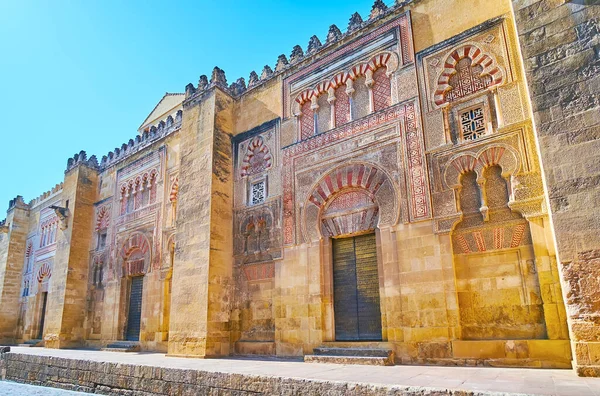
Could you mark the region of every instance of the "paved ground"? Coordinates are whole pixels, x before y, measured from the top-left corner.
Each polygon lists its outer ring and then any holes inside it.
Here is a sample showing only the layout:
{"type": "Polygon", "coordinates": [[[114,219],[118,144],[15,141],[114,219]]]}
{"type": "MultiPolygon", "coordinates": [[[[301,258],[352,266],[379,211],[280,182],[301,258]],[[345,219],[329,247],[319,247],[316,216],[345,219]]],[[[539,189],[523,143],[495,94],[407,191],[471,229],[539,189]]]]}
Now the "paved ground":
{"type": "Polygon", "coordinates": [[[419,366],[393,366],[389,367],[323,364],[290,360],[223,359],[195,359],[167,357],[163,354],[153,353],[127,353],[84,350],[59,350],[40,348],[11,347],[11,351],[18,353],[84,359],[98,361],[155,366],[172,368],[193,369],[214,372],[265,375],[305,379],[382,384],[389,385],[421,386],[431,388],[436,388],[479,391],[504,392],[535,395],[600,396],[600,378],[580,378],[572,370],[540,369],[490,368],[419,366]]]}
{"type": "Polygon", "coordinates": [[[6,381],[0,381],[0,396],[26,396],[66,396],[89,395],[88,393],[76,392],[52,388],[37,386],[6,381]]]}

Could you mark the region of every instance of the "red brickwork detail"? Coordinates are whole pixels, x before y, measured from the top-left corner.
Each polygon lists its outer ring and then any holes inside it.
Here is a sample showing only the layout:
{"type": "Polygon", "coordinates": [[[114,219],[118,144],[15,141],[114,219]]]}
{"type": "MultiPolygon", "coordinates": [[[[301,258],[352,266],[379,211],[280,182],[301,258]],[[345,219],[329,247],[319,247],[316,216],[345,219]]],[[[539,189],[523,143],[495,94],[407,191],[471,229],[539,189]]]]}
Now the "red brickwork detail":
{"type": "Polygon", "coordinates": [[[479,155],[478,159],[484,167],[488,167],[493,166],[499,164],[500,160],[502,157],[506,149],[503,147],[491,147],[483,152],[483,153],[479,155]]]}
{"type": "Polygon", "coordinates": [[[477,231],[472,233],[473,237],[475,241],[479,252],[485,252],[486,250],[485,241],[481,232],[479,231],[477,231]]]}
{"type": "Polygon", "coordinates": [[[342,85],[337,87],[334,94],[336,99],[335,102],[335,126],[338,127],[343,125],[350,121],[350,103],[348,94],[346,92],[347,87],[345,83],[342,85]]]}
{"type": "Polygon", "coordinates": [[[521,243],[525,231],[526,225],[527,224],[519,224],[514,227],[513,232],[511,243],[511,248],[513,248],[518,247],[521,243]]]}
{"type": "Polygon", "coordinates": [[[402,64],[405,65],[413,62],[413,57],[411,47],[411,35],[408,17],[405,17],[400,20],[399,28],[400,26],[400,44],[402,55],[402,64]]]}
{"type": "Polygon", "coordinates": [[[494,248],[497,249],[502,249],[504,244],[504,228],[500,227],[494,229],[493,240],[494,238],[494,248]]]}
{"type": "Polygon", "coordinates": [[[381,67],[374,72],[373,77],[374,83],[372,89],[373,93],[374,111],[379,111],[386,108],[390,106],[391,102],[391,85],[390,80],[386,74],[386,68],[381,67]]]}
{"type": "Polygon", "coordinates": [[[314,113],[311,107],[311,102],[306,102],[302,104],[301,109],[300,127],[301,131],[301,140],[305,140],[314,135],[314,113]]]}
{"type": "Polygon", "coordinates": [[[265,263],[249,265],[245,265],[243,268],[244,273],[248,281],[254,281],[270,279],[274,278],[275,272],[274,263],[265,263]]]}
{"type": "Polygon", "coordinates": [[[465,235],[460,234],[456,236],[456,240],[462,251],[462,253],[471,253],[471,249],[470,249],[468,244],[464,236],[465,235]]]}

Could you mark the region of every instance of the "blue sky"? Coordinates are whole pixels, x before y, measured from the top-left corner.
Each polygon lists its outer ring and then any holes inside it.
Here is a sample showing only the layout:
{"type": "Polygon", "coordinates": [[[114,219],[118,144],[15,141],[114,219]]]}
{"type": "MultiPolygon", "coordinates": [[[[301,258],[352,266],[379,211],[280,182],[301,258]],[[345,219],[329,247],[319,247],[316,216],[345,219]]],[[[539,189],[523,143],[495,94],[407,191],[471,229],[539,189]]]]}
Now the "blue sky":
{"type": "Polygon", "coordinates": [[[62,181],[67,159],[79,150],[86,150],[89,155],[96,154],[98,158],[135,136],[138,127],[165,92],[183,92],[187,82],[196,84],[201,74],[209,75],[215,65],[224,69],[230,83],[254,70],[259,74],[266,63],[273,68],[279,54],[289,55],[293,46],[299,43],[305,50],[310,37],[315,33],[324,43],[329,25],[336,23],[344,33],[351,14],[357,11],[366,19],[374,0],[330,0],[178,1],[56,0],[52,1],[2,0],[0,4],[0,103],[2,126],[0,130],[1,169],[0,174],[0,220],[4,215],[9,200],[22,194],[27,202],[62,181]]]}

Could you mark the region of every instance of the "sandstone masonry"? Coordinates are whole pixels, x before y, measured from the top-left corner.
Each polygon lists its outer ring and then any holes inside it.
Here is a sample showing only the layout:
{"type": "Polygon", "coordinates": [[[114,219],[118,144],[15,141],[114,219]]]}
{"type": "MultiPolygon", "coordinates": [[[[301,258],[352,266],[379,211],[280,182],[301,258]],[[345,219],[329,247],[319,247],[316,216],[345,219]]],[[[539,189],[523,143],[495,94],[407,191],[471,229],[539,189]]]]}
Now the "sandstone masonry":
{"type": "MultiPolygon", "coordinates": [[[[164,352],[171,356],[206,357],[238,355],[295,356],[320,361],[322,351],[379,351],[389,363],[554,368],[576,368],[580,375],[598,376],[600,363],[598,255],[598,149],[598,6],[551,0],[494,1],[416,0],[387,5],[376,0],[369,16],[352,15],[345,33],[333,24],[324,41],[313,35],[306,49],[295,45],[289,57],[282,54],[275,65],[229,84],[220,67],[179,93],[167,93],[140,126],[136,136],[99,159],[82,151],[68,160],[63,182],[26,204],[21,196],[10,202],[6,220],[0,224],[0,343],[32,343],[50,348],[90,347],[164,352]]],[[[169,390],[130,374],[138,368],[109,369],[109,382],[90,381],[89,363],[81,362],[80,383],[101,383],[106,392],[133,388],[162,395],[169,390]]],[[[44,358],[3,356],[8,377],[44,382],[49,379],[44,358]],[[32,367],[28,374],[19,370],[26,364],[32,367]]],[[[258,379],[271,393],[295,384],[258,379]]],[[[314,393],[336,388],[336,384],[315,384],[314,393]]],[[[186,382],[184,374],[173,371],[177,388],[186,382]]],[[[65,372],[50,381],[70,383],[65,372]]],[[[380,361],[365,355],[364,362],[380,361]]]]}

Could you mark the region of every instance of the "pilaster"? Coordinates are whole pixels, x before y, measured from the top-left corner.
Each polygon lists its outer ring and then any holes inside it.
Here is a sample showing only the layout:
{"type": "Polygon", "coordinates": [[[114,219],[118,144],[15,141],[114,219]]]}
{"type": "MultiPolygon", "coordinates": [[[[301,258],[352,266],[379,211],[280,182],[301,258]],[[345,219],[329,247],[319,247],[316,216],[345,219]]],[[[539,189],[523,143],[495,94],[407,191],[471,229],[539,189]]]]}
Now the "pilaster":
{"type": "Polygon", "coordinates": [[[81,345],[84,337],[84,324],[87,297],[89,254],[94,215],[94,203],[98,185],[97,164],[94,157],[87,161],[83,152],[79,157],[69,163],[64,180],[61,206],[55,208],[61,220],[60,229],[57,236],[57,247],[46,315],[46,322],[44,336],[45,346],[51,348],[67,348],[81,345]]]}
{"type": "Polygon", "coordinates": [[[230,342],[230,313],[233,246],[232,225],[233,192],[231,143],[233,99],[212,84],[210,88],[189,99],[186,105],[181,131],[181,158],[177,223],[176,249],[173,270],[173,290],[172,295],[168,354],[174,356],[224,356],[229,354],[230,342]]]}
{"type": "Polygon", "coordinates": [[[23,201],[22,196],[18,196],[10,202],[6,220],[0,227],[0,344],[13,344],[16,340],[16,335],[19,310],[19,302],[20,294],[28,228],[29,208],[23,201]]]}

